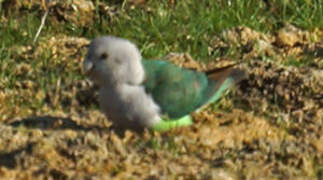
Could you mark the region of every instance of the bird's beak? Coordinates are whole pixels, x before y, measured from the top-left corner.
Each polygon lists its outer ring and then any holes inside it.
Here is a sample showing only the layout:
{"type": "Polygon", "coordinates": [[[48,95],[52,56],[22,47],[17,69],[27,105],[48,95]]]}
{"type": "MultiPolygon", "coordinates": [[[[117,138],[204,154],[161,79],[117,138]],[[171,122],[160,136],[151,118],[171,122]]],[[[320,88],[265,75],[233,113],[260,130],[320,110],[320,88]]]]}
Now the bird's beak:
{"type": "Polygon", "coordinates": [[[90,73],[93,68],[93,63],[91,61],[85,60],[83,64],[83,66],[85,73],[88,73],[86,74],[90,73]]]}

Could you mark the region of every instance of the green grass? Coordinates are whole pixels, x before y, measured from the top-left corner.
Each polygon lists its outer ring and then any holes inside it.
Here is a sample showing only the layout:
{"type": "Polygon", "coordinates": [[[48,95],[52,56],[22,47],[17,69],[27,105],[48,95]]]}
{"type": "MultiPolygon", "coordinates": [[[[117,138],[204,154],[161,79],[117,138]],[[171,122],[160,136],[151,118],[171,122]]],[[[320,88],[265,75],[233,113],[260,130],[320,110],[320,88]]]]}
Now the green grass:
{"type": "MultiPolygon", "coordinates": [[[[119,4],[112,3],[109,1],[112,6],[116,6],[116,15],[111,17],[106,15],[100,17],[98,10],[94,20],[94,24],[88,27],[78,27],[68,22],[63,23],[59,26],[51,24],[48,20],[46,26],[40,36],[53,36],[58,33],[68,34],[74,36],[84,36],[90,38],[104,34],[110,34],[127,38],[136,42],[140,47],[145,57],[160,57],[171,51],[180,52],[190,52],[195,58],[204,59],[214,59],[208,52],[208,47],[213,36],[218,34],[225,29],[241,25],[245,25],[253,29],[265,32],[272,32],[280,28],[282,23],[290,23],[305,29],[323,28],[323,4],[322,0],[309,1],[301,0],[292,1],[288,0],[281,1],[275,0],[267,4],[262,1],[243,1],[239,0],[233,1],[206,1],[190,0],[188,1],[178,1],[175,5],[171,4],[167,1],[149,1],[145,4],[134,9],[130,8],[130,4],[124,1],[124,8],[119,4]]],[[[0,36],[4,37],[1,43],[10,46],[14,44],[30,44],[39,25],[42,13],[38,11],[32,12],[22,11],[19,19],[10,18],[5,28],[0,28],[0,36]]]]}
{"type": "MultiPolygon", "coordinates": [[[[284,4],[279,1],[274,1],[271,6],[276,10],[272,10],[261,1],[234,1],[230,4],[226,1],[213,1],[209,2],[192,0],[193,1],[180,1],[175,5],[171,5],[154,1],[150,1],[148,5],[153,11],[149,13],[144,10],[139,8],[120,13],[118,20],[114,22],[112,26],[107,26],[101,27],[102,31],[99,33],[108,34],[112,34],[125,37],[133,40],[139,44],[144,55],[150,57],[159,57],[165,55],[170,51],[183,52],[190,52],[195,58],[204,59],[212,59],[207,49],[213,36],[218,34],[225,29],[235,27],[241,25],[245,25],[253,29],[265,32],[269,32],[277,30],[282,22],[286,22],[294,24],[302,28],[308,29],[312,29],[316,27],[322,27],[322,14],[323,10],[321,1],[314,1],[310,4],[299,1],[296,4],[294,1],[284,4]]],[[[88,35],[94,37],[97,33],[96,32],[88,35]]]]}
{"type": "Polygon", "coordinates": [[[285,62],[283,62],[284,65],[288,65],[298,67],[305,67],[310,65],[312,60],[313,59],[315,58],[310,56],[306,56],[299,58],[298,58],[294,56],[290,56],[288,57],[287,57],[285,62]]]}

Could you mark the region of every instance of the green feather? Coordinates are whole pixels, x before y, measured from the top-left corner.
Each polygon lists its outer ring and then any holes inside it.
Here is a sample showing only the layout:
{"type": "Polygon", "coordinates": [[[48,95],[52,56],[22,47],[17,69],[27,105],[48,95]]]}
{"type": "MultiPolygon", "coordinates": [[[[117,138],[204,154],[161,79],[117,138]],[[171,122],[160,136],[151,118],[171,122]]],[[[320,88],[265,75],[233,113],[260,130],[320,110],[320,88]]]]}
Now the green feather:
{"type": "Polygon", "coordinates": [[[216,102],[221,97],[225,90],[226,90],[242,79],[244,75],[243,71],[235,69],[224,69],[218,72],[216,70],[211,72],[209,76],[205,73],[190,70],[181,68],[165,61],[153,60],[144,60],[143,63],[145,71],[145,78],[144,85],[147,92],[152,95],[153,99],[159,106],[161,108],[162,114],[166,116],[162,121],[154,126],[153,129],[159,131],[164,131],[173,128],[192,124],[192,120],[189,114],[195,111],[200,111],[203,105],[216,102]]]}
{"type": "Polygon", "coordinates": [[[170,118],[179,118],[190,113],[195,110],[200,106],[202,102],[205,97],[206,89],[207,91],[208,81],[206,76],[204,73],[192,71],[193,70],[183,69],[172,64],[164,61],[154,61],[143,61],[144,66],[146,75],[146,79],[144,83],[147,92],[151,94],[153,98],[161,108],[163,114],[167,115],[170,118]]]}
{"type": "Polygon", "coordinates": [[[189,126],[189,125],[193,124],[193,122],[190,115],[187,115],[178,119],[174,119],[168,120],[163,119],[163,120],[155,125],[152,129],[156,131],[165,131],[169,130],[173,128],[185,126],[189,126]]]}
{"type": "MultiPolygon", "coordinates": [[[[233,79],[229,77],[230,78],[227,78],[215,92],[214,94],[214,91],[210,98],[206,99],[205,98],[205,103],[203,104],[207,104],[214,103],[218,100],[220,99],[224,92],[225,91],[234,85],[234,83],[235,83],[233,79]]],[[[201,109],[197,110],[197,111],[201,111],[199,110],[201,109]]]]}

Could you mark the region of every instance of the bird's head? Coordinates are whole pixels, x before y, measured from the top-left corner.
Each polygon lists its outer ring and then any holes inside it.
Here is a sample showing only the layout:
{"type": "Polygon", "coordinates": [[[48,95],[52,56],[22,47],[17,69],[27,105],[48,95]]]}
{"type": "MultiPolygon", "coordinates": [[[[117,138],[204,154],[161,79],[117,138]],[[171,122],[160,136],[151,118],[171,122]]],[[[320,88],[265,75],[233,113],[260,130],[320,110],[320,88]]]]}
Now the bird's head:
{"type": "Polygon", "coordinates": [[[134,44],[127,40],[120,38],[109,36],[104,36],[95,39],[91,42],[85,59],[83,63],[83,67],[85,71],[91,78],[93,80],[101,86],[103,85],[126,84],[126,83],[136,85],[141,84],[144,78],[144,71],[143,67],[141,63],[141,57],[140,53],[138,49],[134,44]]]}

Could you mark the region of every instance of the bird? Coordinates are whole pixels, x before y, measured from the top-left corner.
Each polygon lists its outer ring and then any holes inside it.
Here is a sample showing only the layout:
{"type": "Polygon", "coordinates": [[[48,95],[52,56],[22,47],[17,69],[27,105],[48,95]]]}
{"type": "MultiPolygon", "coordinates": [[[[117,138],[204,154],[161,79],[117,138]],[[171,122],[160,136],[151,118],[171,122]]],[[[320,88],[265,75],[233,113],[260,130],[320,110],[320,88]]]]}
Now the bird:
{"type": "Polygon", "coordinates": [[[191,113],[200,111],[205,105],[216,102],[224,93],[228,89],[245,78],[246,72],[233,66],[201,72],[183,68],[164,60],[156,60],[144,59],[136,45],[130,41],[126,39],[114,36],[107,35],[98,37],[92,40],[88,48],[83,64],[84,71],[92,81],[99,86],[99,102],[101,110],[112,123],[114,125],[121,128],[137,130],[142,130],[146,128],[158,131],[167,131],[173,128],[192,125],[193,123],[191,113]]]}

